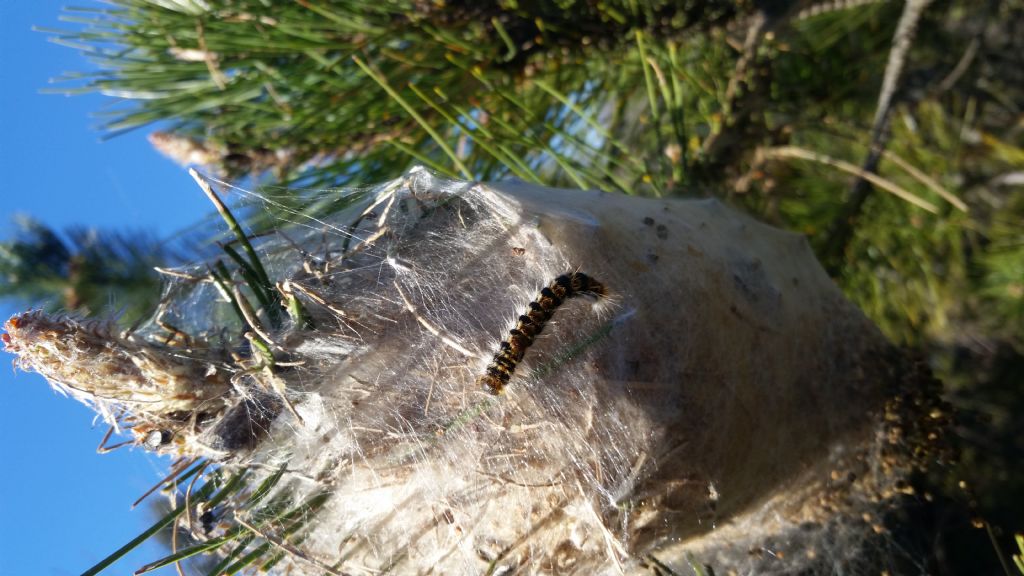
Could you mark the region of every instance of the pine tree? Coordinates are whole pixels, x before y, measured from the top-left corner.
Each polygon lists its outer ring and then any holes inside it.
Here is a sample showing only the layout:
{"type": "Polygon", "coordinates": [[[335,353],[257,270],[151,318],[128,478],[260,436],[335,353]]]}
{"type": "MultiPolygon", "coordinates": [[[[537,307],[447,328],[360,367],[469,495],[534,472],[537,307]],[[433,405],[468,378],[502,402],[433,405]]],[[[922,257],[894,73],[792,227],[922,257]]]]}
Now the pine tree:
{"type": "MultiPolygon", "coordinates": [[[[957,335],[1003,344],[1018,361],[1024,346],[1024,204],[1019,181],[1024,152],[1020,134],[1024,8],[1019,1],[884,2],[572,1],[437,2],[396,0],[372,3],[167,0],[114,0],[109,7],[68,11],[73,30],[53,33],[100,63],[103,71],[71,77],[72,91],[96,91],[125,99],[106,124],[111,133],[169,120],[170,128],[152,135],[153,145],[180,161],[205,165],[226,179],[289,186],[344,186],[390,179],[415,163],[464,179],[518,178],[530,182],[640,194],[714,195],[775,224],[807,234],[822,261],[851,298],[896,341],[930,347],[956,382],[956,355],[971,347],[957,335]]],[[[113,301],[137,315],[157,291],[142,271],[171,257],[158,251],[126,249],[124,238],[70,234],[67,241],[37,223],[0,249],[1,295],[96,311],[102,310],[113,285],[126,287],[113,301]]],[[[985,403],[985,386],[969,380],[964,395],[985,403]]],[[[1010,424],[999,437],[1021,437],[1010,424]]],[[[1018,384],[1000,375],[1002,388],[1018,384]]]]}
{"type": "Polygon", "coordinates": [[[171,265],[176,259],[172,249],[143,233],[102,233],[92,229],[72,229],[62,234],[32,219],[24,218],[17,223],[19,229],[13,238],[0,244],[0,297],[18,300],[23,305],[42,305],[50,311],[73,311],[83,314],[114,314],[129,324],[150,312],[159,298],[160,282],[154,267],[171,265]]]}

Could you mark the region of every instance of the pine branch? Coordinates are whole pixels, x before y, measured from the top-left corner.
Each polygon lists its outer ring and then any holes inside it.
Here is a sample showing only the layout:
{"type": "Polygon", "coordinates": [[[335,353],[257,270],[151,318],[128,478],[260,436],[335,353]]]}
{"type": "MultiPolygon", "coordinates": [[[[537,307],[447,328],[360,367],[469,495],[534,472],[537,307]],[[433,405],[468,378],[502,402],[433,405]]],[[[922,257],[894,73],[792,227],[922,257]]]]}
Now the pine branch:
{"type": "Polygon", "coordinates": [[[159,294],[159,280],[152,267],[165,265],[176,260],[175,254],[162,243],[142,233],[102,232],[90,229],[71,229],[62,235],[35,220],[23,219],[17,222],[18,229],[13,238],[0,243],[0,298],[12,298],[28,303],[46,303],[49,309],[73,310],[93,314],[112,309],[121,312],[124,320],[130,322],[152,308],[159,294]]]}

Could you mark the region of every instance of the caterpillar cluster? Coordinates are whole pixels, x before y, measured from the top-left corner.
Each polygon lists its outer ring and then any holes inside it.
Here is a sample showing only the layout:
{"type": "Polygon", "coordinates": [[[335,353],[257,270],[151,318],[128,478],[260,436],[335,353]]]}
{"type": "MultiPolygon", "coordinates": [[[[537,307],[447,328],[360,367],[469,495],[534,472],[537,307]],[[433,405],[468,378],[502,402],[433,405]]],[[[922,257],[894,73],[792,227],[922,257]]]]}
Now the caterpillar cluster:
{"type": "Polygon", "coordinates": [[[519,316],[517,323],[510,331],[508,337],[501,342],[499,350],[486,369],[486,373],[478,379],[478,384],[495,396],[503,393],[519,362],[523,359],[526,350],[540,333],[555,311],[566,299],[583,294],[601,297],[606,296],[606,290],[603,284],[582,272],[573,272],[568,274],[558,276],[549,286],[542,289],[538,297],[530,303],[525,314],[519,316]]]}

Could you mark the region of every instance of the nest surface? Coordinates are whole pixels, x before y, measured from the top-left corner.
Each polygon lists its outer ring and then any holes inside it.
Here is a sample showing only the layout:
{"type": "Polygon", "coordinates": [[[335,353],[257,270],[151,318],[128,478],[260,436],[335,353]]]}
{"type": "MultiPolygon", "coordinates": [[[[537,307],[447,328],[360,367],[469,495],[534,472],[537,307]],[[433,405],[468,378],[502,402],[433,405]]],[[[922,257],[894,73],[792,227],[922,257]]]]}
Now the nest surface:
{"type": "Polygon", "coordinates": [[[256,296],[216,281],[209,262],[173,273],[157,317],[128,335],[109,326],[27,312],[8,321],[5,342],[22,363],[130,430],[146,448],[219,461],[224,471],[247,469],[246,488],[218,505],[217,520],[195,530],[203,540],[245,525],[253,531],[245,546],[265,541],[292,546],[276,563],[298,573],[488,573],[683,573],[705,564],[718,573],[842,572],[866,557],[863,550],[913,469],[931,459],[945,418],[934,381],[894,350],[821,270],[803,237],[762,225],[712,200],[655,200],[592,192],[448,181],[416,169],[400,180],[351,194],[311,193],[295,204],[238,190],[249,209],[274,213],[277,223],[253,243],[283,303],[296,298],[305,315],[275,322],[264,313],[241,323],[231,306],[256,296]],[[286,507],[316,501],[299,528],[259,515],[254,500],[286,507]],[[269,362],[250,346],[255,331],[271,349],[269,362]]]}

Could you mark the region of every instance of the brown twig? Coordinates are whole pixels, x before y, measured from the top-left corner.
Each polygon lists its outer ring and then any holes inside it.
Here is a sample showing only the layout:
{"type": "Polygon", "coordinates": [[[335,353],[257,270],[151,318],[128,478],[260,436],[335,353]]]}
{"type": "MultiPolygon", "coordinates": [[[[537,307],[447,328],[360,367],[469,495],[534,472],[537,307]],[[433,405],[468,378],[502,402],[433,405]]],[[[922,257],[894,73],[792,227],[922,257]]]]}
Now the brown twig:
{"type": "Polygon", "coordinates": [[[854,175],[920,208],[932,213],[938,213],[938,208],[933,204],[925,200],[877,174],[870,172],[853,164],[821,154],[793,146],[762,149],[761,154],[767,158],[795,158],[812,161],[834,167],[840,170],[854,175]]]}
{"type": "Polygon", "coordinates": [[[862,165],[860,174],[853,186],[847,202],[840,214],[833,222],[826,239],[822,262],[830,274],[835,275],[840,272],[840,263],[853,237],[857,221],[872,190],[873,181],[864,175],[877,172],[878,165],[888,139],[889,120],[897,88],[900,81],[909,50],[916,34],[917,26],[921,16],[932,0],[907,0],[895,32],[872,125],[868,156],[862,165]]]}

